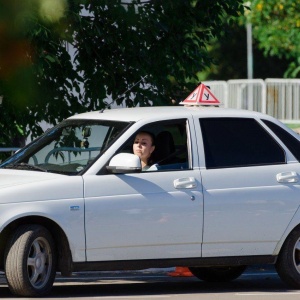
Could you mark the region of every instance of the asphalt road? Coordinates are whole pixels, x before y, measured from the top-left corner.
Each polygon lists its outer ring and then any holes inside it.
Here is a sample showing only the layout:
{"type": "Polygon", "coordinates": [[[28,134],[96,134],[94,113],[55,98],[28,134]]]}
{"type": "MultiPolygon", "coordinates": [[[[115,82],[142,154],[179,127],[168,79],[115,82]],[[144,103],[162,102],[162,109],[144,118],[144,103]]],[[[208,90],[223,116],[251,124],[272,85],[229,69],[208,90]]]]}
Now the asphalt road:
{"type": "MultiPolygon", "coordinates": [[[[199,280],[194,277],[172,277],[168,276],[167,271],[163,269],[123,272],[99,272],[77,273],[71,278],[64,278],[57,276],[52,292],[46,299],[73,299],[79,300],[86,299],[112,300],[116,299],[121,300],[151,299],[190,300],[254,300],[278,299],[291,300],[299,299],[300,295],[300,290],[291,290],[281,281],[272,267],[266,266],[255,266],[247,270],[241,277],[234,281],[227,283],[210,284],[199,280]]],[[[0,274],[0,299],[20,299],[12,296],[6,284],[3,274],[0,274]]],[[[44,299],[46,298],[34,298],[37,299],[44,299]]]]}

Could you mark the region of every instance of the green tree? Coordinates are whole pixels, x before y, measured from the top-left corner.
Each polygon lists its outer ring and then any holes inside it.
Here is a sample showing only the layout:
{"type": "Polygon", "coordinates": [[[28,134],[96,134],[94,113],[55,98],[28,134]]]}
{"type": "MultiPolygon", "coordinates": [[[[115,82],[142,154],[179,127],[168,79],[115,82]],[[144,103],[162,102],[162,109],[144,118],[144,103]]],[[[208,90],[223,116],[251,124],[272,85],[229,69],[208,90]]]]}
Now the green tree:
{"type": "Polygon", "coordinates": [[[33,138],[43,133],[39,122],[44,121],[54,124],[73,113],[80,110],[79,95],[75,91],[79,91],[80,77],[74,68],[69,54],[66,48],[66,41],[72,41],[72,18],[78,18],[80,9],[79,5],[61,0],[24,0],[20,1],[14,0],[0,0],[0,95],[3,95],[3,103],[0,109],[0,125],[1,131],[0,142],[6,146],[10,146],[16,141],[15,147],[21,145],[19,141],[31,134],[33,138]]]}
{"type": "Polygon", "coordinates": [[[4,95],[3,105],[0,109],[0,127],[3,133],[0,142],[8,144],[14,136],[20,134],[21,127],[26,137],[30,134],[34,137],[41,134],[40,122],[44,120],[53,124],[75,113],[102,108],[109,106],[110,99],[115,99],[118,104],[125,102],[127,106],[144,105],[170,105],[172,99],[180,100],[194,88],[197,81],[197,72],[210,65],[212,60],[207,51],[207,46],[213,38],[218,36],[222,31],[224,24],[243,11],[242,0],[213,1],[203,0],[135,0],[129,1],[109,0],[0,0],[0,95],[4,95]],[[68,46],[74,50],[74,57],[69,56],[68,46]]]}
{"type": "Polygon", "coordinates": [[[280,58],[284,58],[292,61],[285,73],[285,77],[300,77],[300,2],[293,0],[270,0],[266,1],[260,0],[253,0],[251,3],[251,10],[248,14],[248,20],[253,24],[253,35],[258,43],[260,49],[264,51],[265,56],[274,56],[280,58]]]}
{"type": "MultiPolygon", "coordinates": [[[[203,80],[224,80],[226,81],[230,79],[243,79],[247,78],[247,50],[246,29],[244,20],[241,24],[238,19],[236,22],[224,25],[224,29],[221,36],[213,41],[208,49],[211,57],[214,59],[212,66],[201,72],[199,72],[199,79],[203,80]]],[[[264,55],[263,50],[258,48],[258,42],[253,38],[253,78],[282,78],[284,75],[291,61],[283,57],[280,58],[276,56],[268,56],[264,55]]]]}
{"type": "Polygon", "coordinates": [[[133,1],[127,5],[120,5],[120,1],[92,1],[86,8],[92,16],[86,16],[81,19],[81,26],[76,35],[77,44],[75,46],[77,50],[75,60],[78,64],[78,70],[84,72],[85,97],[90,99],[90,109],[99,108],[99,99],[104,98],[108,93],[114,99],[118,98],[118,103],[125,101],[127,106],[146,105],[151,103],[155,105],[170,104],[172,99],[180,100],[182,93],[186,94],[192,87],[187,85],[187,79],[195,79],[198,71],[209,65],[211,61],[206,48],[212,37],[219,35],[224,24],[224,14],[229,18],[236,15],[243,9],[240,1],[217,1],[158,0],[154,1],[133,1]],[[127,93],[121,94],[146,75],[142,83],[127,93]],[[95,91],[94,86],[98,86],[97,95],[93,95],[95,91]]]}

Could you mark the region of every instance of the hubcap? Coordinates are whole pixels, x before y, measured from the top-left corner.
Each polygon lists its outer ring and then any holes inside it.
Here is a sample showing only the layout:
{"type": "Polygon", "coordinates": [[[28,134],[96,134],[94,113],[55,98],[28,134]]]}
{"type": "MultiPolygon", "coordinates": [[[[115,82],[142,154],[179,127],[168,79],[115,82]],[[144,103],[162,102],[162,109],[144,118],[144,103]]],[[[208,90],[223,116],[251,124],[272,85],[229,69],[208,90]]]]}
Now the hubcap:
{"type": "Polygon", "coordinates": [[[51,273],[52,265],[52,255],[49,243],[46,239],[40,237],[40,238],[35,239],[31,246],[27,261],[27,268],[29,279],[33,287],[37,288],[41,288],[47,283],[51,273]]]}
{"type": "Polygon", "coordinates": [[[293,253],[293,258],[295,267],[299,274],[300,274],[300,238],[299,238],[295,245],[293,253]]]}

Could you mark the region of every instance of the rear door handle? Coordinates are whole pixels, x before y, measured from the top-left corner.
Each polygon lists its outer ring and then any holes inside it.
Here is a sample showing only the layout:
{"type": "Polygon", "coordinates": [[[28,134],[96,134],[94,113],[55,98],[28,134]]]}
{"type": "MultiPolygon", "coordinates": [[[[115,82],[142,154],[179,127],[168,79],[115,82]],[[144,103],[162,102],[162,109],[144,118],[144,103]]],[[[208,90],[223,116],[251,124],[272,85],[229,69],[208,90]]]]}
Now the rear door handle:
{"type": "Polygon", "coordinates": [[[194,177],[186,177],[184,178],[179,178],[175,180],[174,181],[174,187],[177,189],[191,189],[197,187],[197,185],[196,181],[194,177]]]}
{"type": "Polygon", "coordinates": [[[291,171],[289,172],[283,172],[276,175],[276,178],[279,183],[295,183],[299,180],[297,172],[291,171]]]}

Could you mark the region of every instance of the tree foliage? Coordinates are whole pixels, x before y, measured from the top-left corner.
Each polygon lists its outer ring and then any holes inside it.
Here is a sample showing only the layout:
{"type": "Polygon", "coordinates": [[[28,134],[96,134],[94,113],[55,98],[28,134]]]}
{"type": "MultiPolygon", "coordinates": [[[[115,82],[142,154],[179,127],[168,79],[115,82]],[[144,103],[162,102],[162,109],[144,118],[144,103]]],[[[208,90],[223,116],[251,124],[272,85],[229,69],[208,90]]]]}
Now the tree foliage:
{"type": "Polygon", "coordinates": [[[0,95],[3,95],[3,103],[0,109],[0,126],[2,134],[0,140],[3,145],[11,146],[12,140],[19,135],[36,137],[42,133],[40,122],[45,121],[53,124],[75,112],[80,110],[79,96],[76,92],[79,88],[80,77],[74,68],[69,54],[66,48],[66,41],[72,41],[71,26],[74,16],[78,18],[80,9],[78,5],[68,5],[67,1],[57,0],[24,0],[20,1],[14,0],[1,0],[0,17],[0,95]]]}
{"type": "Polygon", "coordinates": [[[248,14],[248,20],[253,24],[253,36],[258,42],[260,48],[264,50],[265,55],[275,56],[280,58],[284,58],[292,61],[285,75],[287,77],[300,77],[300,5],[299,1],[291,0],[270,0],[266,1],[260,0],[253,0],[251,3],[251,10],[248,14]]]}
{"type": "MultiPolygon", "coordinates": [[[[247,37],[245,24],[238,21],[234,23],[225,25],[222,36],[214,40],[209,48],[209,52],[214,61],[212,66],[199,73],[199,77],[202,80],[224,80],[226,81],[230,79],[243,79],[247,78],[247,37]]],[[[258,42],[253,38],[252,43],[253,48],[252,52],[253,58],[253,78],[282,78],[287,70],[291,60],[274,56],[264,55],[263,50],[258,48],[258,42]]]]}
{"type": "Polygon", "coordinates": [[[12,138],[23,130],[26,137],[30,134],[34,137],[43,133],[39,122],[44,121],[54,124],[73,114],[106,107],[113,98],[118,104],[126,102],[126,106],[169,105],[172,99],[179,100],[192,89],[197,81],[197,72],[210,65],[211,61],[206,47],[213,37],[219,36],[224,24],[243,11],[242,0],[213,1],[203,0],[128,0],[0,0],[0,95],[4,96],[3,103],[0,109],[0,127],[2,131],[0,142],[8,145],[12,138]]]}

